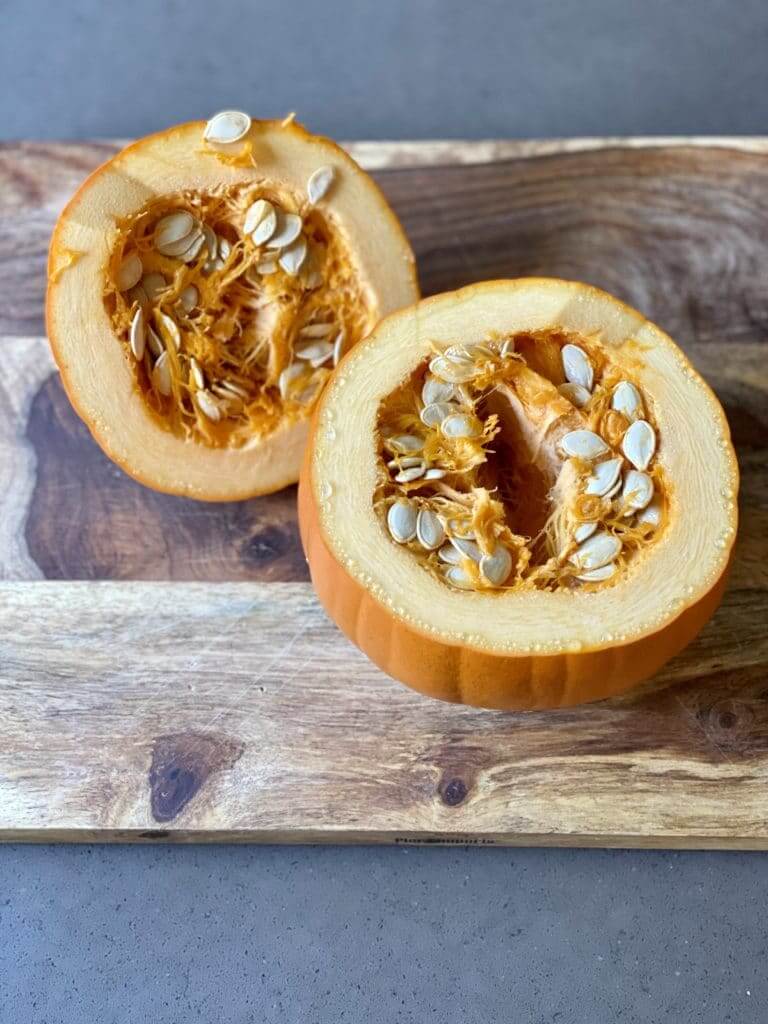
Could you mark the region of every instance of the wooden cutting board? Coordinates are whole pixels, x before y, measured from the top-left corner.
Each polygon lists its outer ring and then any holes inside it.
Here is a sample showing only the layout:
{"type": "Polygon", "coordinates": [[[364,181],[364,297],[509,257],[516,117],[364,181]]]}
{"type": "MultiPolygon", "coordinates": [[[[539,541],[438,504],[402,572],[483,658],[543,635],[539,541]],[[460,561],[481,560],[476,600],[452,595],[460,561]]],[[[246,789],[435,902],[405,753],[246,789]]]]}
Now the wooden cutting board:
{"type": "Polygon", "coordinates": [[[45,247],[58,210],[87,172],[117,149],[116,144],[17,144],[0,147],[0,343],[3,355],[0,454],[0,837],[7,840],[143,839],[589,845],[767,848],[768,835],[768,139],[643,140],[524,143],[357,144],[349,147],[374,173],[402,219],[415,247],[426,295],[486,278],[546,273],[595,283],[630,302],[671,332],[714,386],[729,415],[743,474],[740,536],[725,605],[699,639],[652,682],[624,699],[557,713],[497,714],[430,702],[386,678],[337,632],[315,602],[298,542],[293,489],[268,498],[218,507],[156,494],[135,484],[103,456],[64,398],[43,334],[45,247]]]}

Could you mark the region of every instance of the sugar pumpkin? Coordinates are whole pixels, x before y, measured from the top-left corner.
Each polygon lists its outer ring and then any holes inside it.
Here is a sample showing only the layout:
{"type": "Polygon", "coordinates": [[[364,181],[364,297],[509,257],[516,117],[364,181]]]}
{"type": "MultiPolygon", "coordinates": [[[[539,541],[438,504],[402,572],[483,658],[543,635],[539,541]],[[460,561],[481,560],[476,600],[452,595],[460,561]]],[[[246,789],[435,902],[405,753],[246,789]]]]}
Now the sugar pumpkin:
{"type": "Polygon", "coordinates": [[[595,287],[573,282],[535,278],[487,282],[423,301],[389,316],[343,360],[315,410],[298,493],[301,535],[316,592],[333,621],[385,672],[427,695],[488,708],[529,710],[571,705],[618,694],[653,674],[696,635],[721,600],[736,530],[738,470],[725,415],[715,396],[674,342],[643,315],[595,287]]]}
{"type": "Polygon", "coordinates": [[[233,500],[270,492],[297,480],[311,409],[334,362],[384,315],[419,298],[414,259],[400,225],[377,186],[335,142],[311,134],[294,121],[253,121],[243,113],[228,111],[206,122],[185,123],[132,143],[89,176],[60,216],[50,245],[47,326],[53,352],[71,402],[107,454],[136,479],[156,489],[206,500],[233,500]]]}

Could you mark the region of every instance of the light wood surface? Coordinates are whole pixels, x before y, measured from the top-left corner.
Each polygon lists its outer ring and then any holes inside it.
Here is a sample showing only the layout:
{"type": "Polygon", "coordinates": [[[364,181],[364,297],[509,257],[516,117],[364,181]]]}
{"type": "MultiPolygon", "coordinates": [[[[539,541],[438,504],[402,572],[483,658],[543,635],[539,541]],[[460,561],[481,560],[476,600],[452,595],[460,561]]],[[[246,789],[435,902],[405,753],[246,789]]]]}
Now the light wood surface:
{"type": "Polygon", "coordinates": [[[117,144],[21,144],[0,146],[0,343],[4,357],[0,433],[0,838],[423,842],[768,848],[768,400],[768,228],[766,139],[712,140],[574,140],[527,143],[360,143],[350,147],[376,174],[412,237],[427,294],[487,277],[545,273],[591,281],[629,300],[670,331],[716,388],[732,424],[742,472],[741,527],[729,592],[713,624],[659,678],[623,700],[549,714],[503,715],[429,702],[384,677],[330,625],[312,597],[297,537],[293,492],[239,504],[211,506],[154,494],[129,480],[101,454],[63,396],[43,335],[44,251],[57,211],[85,174],[114,150],[117,144]]]}

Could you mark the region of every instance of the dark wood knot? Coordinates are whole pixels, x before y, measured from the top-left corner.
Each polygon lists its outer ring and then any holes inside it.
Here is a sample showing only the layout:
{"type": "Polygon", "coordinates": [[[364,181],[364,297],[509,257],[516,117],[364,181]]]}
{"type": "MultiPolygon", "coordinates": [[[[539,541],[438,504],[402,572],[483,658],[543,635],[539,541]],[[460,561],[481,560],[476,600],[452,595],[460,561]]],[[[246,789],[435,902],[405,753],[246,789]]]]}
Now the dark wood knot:
{"type": "Polygon", "coordinates": [[[226,737],[208,734],[183,733],[157,737],[155,741],[149,773],[150,796],[152,816],[157,822],[167,822],[173,820],[199,792],[210,776],[215,772],[231,768],[243,753],[242,745],[226,737]]]}
{"type": "Polygon", "coordinates": [[[439,786],[439,792],[442,802],[448,806],[456,806],[464,801],[468,793],[468,789],[466,784],[462,778],[453,777],[449,779],[443,779],[439,786]]]}

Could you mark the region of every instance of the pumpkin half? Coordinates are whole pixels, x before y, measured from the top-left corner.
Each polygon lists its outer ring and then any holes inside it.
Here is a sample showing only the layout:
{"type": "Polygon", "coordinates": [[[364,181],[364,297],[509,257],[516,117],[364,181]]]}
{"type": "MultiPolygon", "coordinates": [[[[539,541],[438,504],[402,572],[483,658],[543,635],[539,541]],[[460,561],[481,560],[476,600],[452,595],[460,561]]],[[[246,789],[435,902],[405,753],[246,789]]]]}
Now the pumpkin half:
{"type": "Polygon", "coordinates": [[[587,285],[550,279],[487,282],[426,300],[388,317],[343,361],[318,403],[299,487],[301,536],[318,596],[334,622],[385,672],[422,692],[441,699],[496,709],[538,709],[577,704],[619,693],[653,674],[696,635],[720,602],[736,530],[738,470],[725,415],[715,396],[672,340],[644,316],[607,294],[587,285]]]}
{"type": "Polygon", "coordinates": [[[276,490],[297,480],[312,408],[333,366],[383,315],[418,300],[414,258],[396,217],[374,182],[333,141],[312,135],[294,121],[252,121],[247,115],[229,111],[208,121],[183,124],[129,145],[90,176],[62,212],[50,246],[47,323],[52,349],[70,400],[104,451],[133,477],[158,490],[206,500],[233,500],[276,490]]]}

